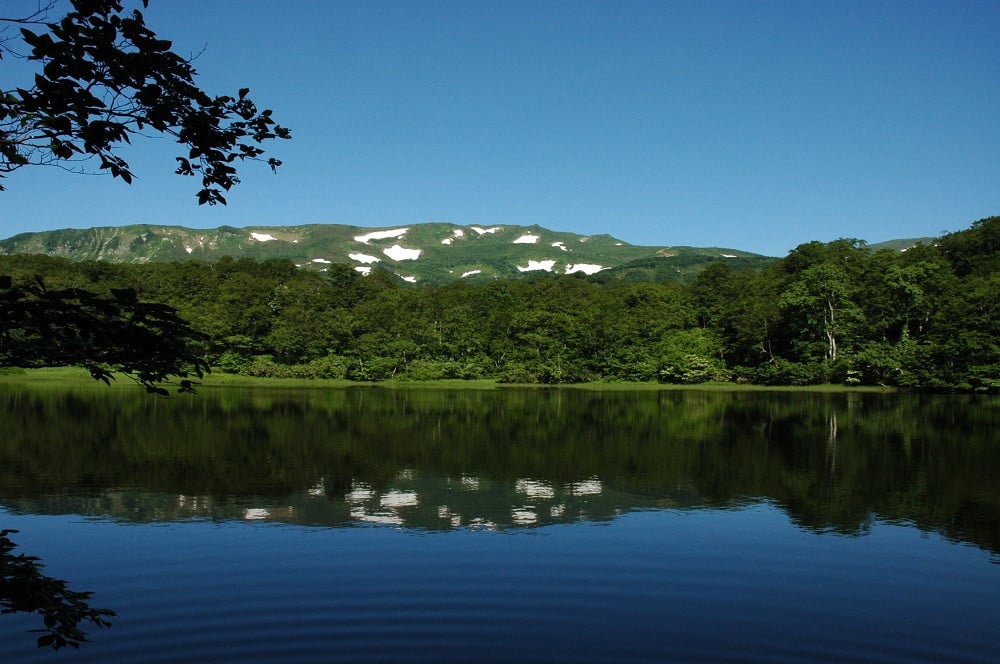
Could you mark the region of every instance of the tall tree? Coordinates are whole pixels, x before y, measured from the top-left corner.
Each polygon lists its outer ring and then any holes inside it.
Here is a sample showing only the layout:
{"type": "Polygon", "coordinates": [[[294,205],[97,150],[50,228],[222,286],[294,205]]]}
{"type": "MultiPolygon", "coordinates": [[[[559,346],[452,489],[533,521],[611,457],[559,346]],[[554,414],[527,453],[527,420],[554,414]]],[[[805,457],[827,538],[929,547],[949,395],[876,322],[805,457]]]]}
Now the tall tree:
{"type": "Polygon", "coordinates": [[[826,244],[812,242],[794,249],[783,262],[790,276],[780,300],[789,328],[795,335],[791,343],[797,360],[834,362],[837,358],[843,343],[861,323],[862,312],[856,300],[858,278],[869,255],[857,240],[840,240],[826,244]]]}

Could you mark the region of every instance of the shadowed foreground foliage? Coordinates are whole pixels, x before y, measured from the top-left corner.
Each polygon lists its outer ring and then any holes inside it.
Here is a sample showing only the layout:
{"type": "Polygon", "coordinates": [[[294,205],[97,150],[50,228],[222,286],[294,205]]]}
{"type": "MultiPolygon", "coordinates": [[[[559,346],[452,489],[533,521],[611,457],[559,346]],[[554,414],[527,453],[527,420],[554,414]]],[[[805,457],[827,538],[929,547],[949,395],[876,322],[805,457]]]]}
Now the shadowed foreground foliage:
{"type": "MultiPolygon", "coordinates": [[[[35,12],[27,16],[0,15],[0,30],[9,25],[18,31],[16,37],[0,33],[0,59],[16,57],[38,64],[38,71],[20,87],[0,89],[0,177],[28,166],[56,166],[68,170],[81,170],[81,162],[96,161],[99,170],[130,184],[135,173],[120,151],[133,137],[159,134],[175,139],[180,146],[176,174],[200,177],[199,204],[226,204],[223,193],[240,182],[234,163],[262,160],[264,141],[290,138],[290,132],[273,121],[271,110],[259,111],[244,87],[235,95],[212,96],[198,87],[192,61],[173,52],[171,42],[161,38],[147,26],[139,8],[128,12],[122,0],[72,0],[70,10],[58,20],[47,15],[54,5],[38,4],[35,12]]],[[[282,164],[278,159],[268,158],[265,163],[274,170],[282,164]]]]}
{"type": "Polygon", "coordinates": [[[139,301],[133,289],[113,289],[105,296],[78,288],[50,288],[40,279],[14,286],[9,277],[0,277],[0,366],[29,368],[40,367],[82,366],[95,378],[108,384],[116,372],[131,377],[153,394],[167,394],[161,384],[176,376],[178,392],[193,390],[192,377],[202,377],[208,366],[191,345],[202,337],[169,306],[139,301]]]}
{"type": "Polygon", "coordinates": [[[37,557],[12,553],[16,546],[8,536],[18,530],[5,529],[0,531],[0,614],[23,612],[37,614],[42,617],[45,627],[31,631],[43,633],[37,640],[38,648],[49,647],[56,650],[68,646],[76,649],[88,639],[80,624],[87,621],[99,628],[109,627],[115,612],[108,609],[92,608],[88,603],[93,593],[70,590],[66,581],[46,576],[42,571],[44,566],[37,557]]]}

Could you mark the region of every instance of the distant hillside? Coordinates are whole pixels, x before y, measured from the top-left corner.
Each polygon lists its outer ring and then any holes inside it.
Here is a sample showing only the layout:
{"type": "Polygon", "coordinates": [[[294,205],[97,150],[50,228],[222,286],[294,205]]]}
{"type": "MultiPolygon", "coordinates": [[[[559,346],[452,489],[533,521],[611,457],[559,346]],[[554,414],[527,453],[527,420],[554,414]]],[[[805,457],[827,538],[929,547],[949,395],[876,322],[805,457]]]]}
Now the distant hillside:
{"type": "Polygon", "coordinates": [[[905,251],[909,248],[920,244],[931,245],[937,242],[937,238],[928,237],[919,238],[897,239],[868,245],[870,249],[876,251],[885,249],[889,249],[897,251],[905,251]]]}
{"type": "Polygon", "coordinates": [[[441,284],[456,280],[481,281],[524,276],[536,273],[599,275],[599,279],[637,281],[690,278],[708,263],[721,260],[739,267],[759,266],[775,260],[755,254],[727,248],[649,247],[632,245],[605,234],[588,236],[531,226],[508,225],[489,227],[443,223],[428,223],[397,227],[367,228],[344,225],[264,226],[237,228],[226,226],[208,230],[173,226],[138,225],[25,233],[0,241],[0,254],[45,254],[72,259],[136,263],[155,261],[216,260],[224,256],[293,260],[302,269],[323,270],[332,263],[349,264],[361,274],[380,267],[411,283],[441,284]]]}

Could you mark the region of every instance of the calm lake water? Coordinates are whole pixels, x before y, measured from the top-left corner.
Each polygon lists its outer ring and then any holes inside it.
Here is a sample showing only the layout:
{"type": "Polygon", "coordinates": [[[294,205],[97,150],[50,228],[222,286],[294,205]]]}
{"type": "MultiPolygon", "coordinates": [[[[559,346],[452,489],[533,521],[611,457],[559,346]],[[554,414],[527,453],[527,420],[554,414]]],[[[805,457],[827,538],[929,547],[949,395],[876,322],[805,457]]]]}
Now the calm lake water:
{"type": "Polygon", "coordinates": [[[35,648],[41,617],[23,613],[0,615],[4,662],[366,661],[637,662],[682,661],[1000,661],[1000,401],[996,397],[768,392],[509,390],[475,392],[377,389],[271,391],[203,388],[195,397],[150,398],[136,390],[0,383],[0,528],[15,528],[16,552],[39,557],[47,574],[92,595],[91,604],[118,613],[108,630],[84,625],[90,639],[78,651],[35,648]]]}

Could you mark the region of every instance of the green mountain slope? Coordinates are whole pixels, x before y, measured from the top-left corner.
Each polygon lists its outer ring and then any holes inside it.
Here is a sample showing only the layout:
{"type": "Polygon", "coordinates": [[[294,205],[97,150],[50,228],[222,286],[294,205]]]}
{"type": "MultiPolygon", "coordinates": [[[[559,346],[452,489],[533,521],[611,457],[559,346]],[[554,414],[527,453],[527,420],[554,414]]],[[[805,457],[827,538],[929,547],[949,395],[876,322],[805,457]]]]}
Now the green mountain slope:
{"type": "Polygon", "coordinates": [[[539,226],[508,225],[491,227],[445,223],[427,223],[396,227],[366,228],[344,225],[260,226],[241,228],[194,229],[178,226],[138,225],[25,233],[0,241],[0,254],[45,254],[83,260],[138,263],[154,261],[215,260],[225,256],[291,260],[304,269],[323,270],[333,263],[348,264],[363,274],[375,268],[384,269],[411,283],[441,284],[456,280],[478,281],[525,276],[542,272],[558,274],[608,274],[608,278],[631,280],[663,279],[693,274],[710,261],[723,260],[748,266],[771,260],[758,255],[732,249],[677,247],[648,247],[632,245],[605,234],[588,236],[548,230],[539,226]]]}

